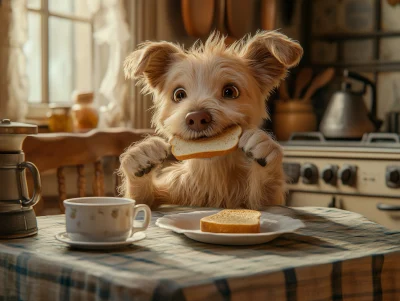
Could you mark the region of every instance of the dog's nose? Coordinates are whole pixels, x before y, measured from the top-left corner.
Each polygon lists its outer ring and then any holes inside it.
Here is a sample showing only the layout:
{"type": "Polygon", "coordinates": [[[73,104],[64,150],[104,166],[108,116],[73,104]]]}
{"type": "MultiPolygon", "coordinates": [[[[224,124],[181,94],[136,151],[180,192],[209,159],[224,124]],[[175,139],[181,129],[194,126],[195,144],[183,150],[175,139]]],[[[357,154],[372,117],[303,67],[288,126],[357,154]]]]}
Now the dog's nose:
{"type": "Polygon", "coordinates": [[[188,113],[185,118],[187,126],[192,130],[195,131],[199,132],[207,129],[212,120],[211,114],[208,112],[204,110],[200,111],[197,111],[188,113]]]}

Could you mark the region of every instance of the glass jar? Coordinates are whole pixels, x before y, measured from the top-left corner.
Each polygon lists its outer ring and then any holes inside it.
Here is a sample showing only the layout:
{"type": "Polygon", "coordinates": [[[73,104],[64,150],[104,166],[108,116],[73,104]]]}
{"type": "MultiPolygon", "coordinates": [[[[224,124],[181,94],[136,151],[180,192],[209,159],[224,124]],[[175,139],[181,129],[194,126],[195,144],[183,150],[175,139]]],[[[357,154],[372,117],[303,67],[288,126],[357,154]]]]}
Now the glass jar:
{"type": "Polygon", "coordinates": [[[47,115],[48,119],[49,127],[49,131],[52,132],[72,132],[72,126],[71,107],[70,105],[56,104],[52,104],[49,106],[50,110],[47,115]]]}
{"type": "Polygon", "coordinates": [[[93,102],[94,98],[94,93],[75,93],[73,99],[74,97],[74,104],[72,107],[72,113],[73,127],[75,132],[86,132],[93,129],[97,128],[99,117],[98,109],[96,107],[93,102]]]}

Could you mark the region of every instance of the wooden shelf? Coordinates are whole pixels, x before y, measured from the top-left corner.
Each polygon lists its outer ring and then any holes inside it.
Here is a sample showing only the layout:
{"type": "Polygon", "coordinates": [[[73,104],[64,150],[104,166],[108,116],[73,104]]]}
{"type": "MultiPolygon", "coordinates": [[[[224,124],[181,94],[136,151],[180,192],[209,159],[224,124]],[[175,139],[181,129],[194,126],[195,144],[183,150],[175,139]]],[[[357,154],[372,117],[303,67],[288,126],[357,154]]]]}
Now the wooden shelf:
{"type": "Polygon", "coordinates": [[[362,33],[333,33],[321,34],[313,35],[312,39],[317,40],[322,40],[332,42],[338,41],[353,40],[363,40],[367,39],[384,38],[396,38],[396,37],[400,38],[400,31],[389,31],[385,32],[381,31],[376,31],[378,32],[362,33]]]}
{"type": "Polygon", "coordinates": [[[312,63],[312,67],[322,68],[333,67],[339,69],[348,69],[357,71],[362,72],[400,72],[400,61],[370,61],[368,62],[346,62],[324,63],[312,63]]]}

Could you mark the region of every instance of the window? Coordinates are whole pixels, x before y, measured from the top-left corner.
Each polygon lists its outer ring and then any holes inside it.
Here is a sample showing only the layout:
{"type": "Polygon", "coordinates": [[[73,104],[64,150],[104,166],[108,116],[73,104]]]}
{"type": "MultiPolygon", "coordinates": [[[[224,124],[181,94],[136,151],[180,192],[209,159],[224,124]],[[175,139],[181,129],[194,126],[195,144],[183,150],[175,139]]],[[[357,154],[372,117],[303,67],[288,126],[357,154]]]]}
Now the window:
{"type": "Polygon", "coordinates": [[[92,69],[93,63],[93,26],[89,8],[86,0],[27,0],[28,12],[28,40],[23,48],[27,58],[27,72],[29,83],[29,104],[67,103],[71,101],[71,96],[74,90],[93,91],[93,73],[92,69]]]}

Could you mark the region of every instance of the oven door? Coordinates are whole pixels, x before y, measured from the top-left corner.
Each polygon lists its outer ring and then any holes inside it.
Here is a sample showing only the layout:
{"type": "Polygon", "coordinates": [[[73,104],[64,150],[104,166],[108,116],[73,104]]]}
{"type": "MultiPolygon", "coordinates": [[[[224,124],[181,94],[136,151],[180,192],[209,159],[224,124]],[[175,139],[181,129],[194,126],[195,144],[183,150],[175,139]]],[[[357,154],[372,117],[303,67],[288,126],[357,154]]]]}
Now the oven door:
{"type": "Polygon", "coordinates": [[[319,207],[331,207],[350,211],[358,213],[364,216],[371,221],[375,222],[382,225],[387,228],[394,230],[400,230],[400,199],[387,198],[346,195],[341,195],[325,194],[305,192],[290,192],[287,201],[287,206],[298,207],[310,206],[319,207]]]}

